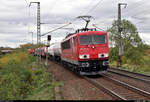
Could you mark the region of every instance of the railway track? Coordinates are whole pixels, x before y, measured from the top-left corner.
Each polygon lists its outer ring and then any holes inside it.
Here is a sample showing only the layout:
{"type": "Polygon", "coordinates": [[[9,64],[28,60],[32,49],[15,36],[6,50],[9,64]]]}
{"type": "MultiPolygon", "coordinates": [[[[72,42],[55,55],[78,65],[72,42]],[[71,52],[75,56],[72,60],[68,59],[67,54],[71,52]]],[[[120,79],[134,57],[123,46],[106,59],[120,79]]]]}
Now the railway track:
{"type": "MultiPolygon", "coordinates": [[[[101,90],[105,93],[109,95],[110,96],[112,96],[112,99],[117,100],[149,100],[150,98],[150,89],[149,80],[145,80],[138,76],[139,77],[133,77],[135,76],[133,73],[133,76],[131,72],[128,73],[131,73],[130,75],[126,74],[124,75],[122,71],[122,73],[118,71],[119,72],[112,70],[108,70],[108,75],[107,73],[98,78],[91,78],[93,79],[86,77],[82,77],[85,79],[96,87],[101,90]],[[133,85],[127,81],[125,81],[119,80],[120,77],[121,80],[121,77],[126,77],[126,80],[130,78],[133,80],[133,78],[136,82],[138,80],[137,84],[138,82],[139,84],[139,81],[144,83],[147,84],[147,88],[149,85],[149,93],[146,89],[144,90],[135,86],[137,85],[134,82],[133,84],[135,85],[133,85]],[[119,75],[115,77],[113,77],[111,76],[116,76],[113,74],[119,75]],[[116,77],[119,77],[118,79],[116,77]]],[[[54,61],[54,63],[59,64],[61,66],[63,65],[60,63],[58,63],[54,61]]],[[[66,67],[68,66],[63,66],[66,67]]],[[[141,87],[143,87],[142,85],[141,87]]]]}
{"type": "Polygon", "coordinates": [[[106,93],[113,97],[115,100],[127,100],[127,99],[121,96],[115,92],[106,87],[97,81],[96,80],[85,77],[83,78],[85,79],[92,84],[101,90],[102,90],[106,93]]]}
{"type": "Polygon", "coordinates": [[[49,71],[53,73],[55,77],[55,80],[59,81],[59,80],[63,81],[64,85],[61,89],[61,91],[62,95],[65,100],[75,100],[73,99],[78,100],[78,99],[85,100],[119,100],[118,98],[114,97],[113,97],[109,94],[106,93],[102,90],[98,88],[94,85],[90,83],[81,76],[79,76],[70,70],[67,70],[69,69],[65,66],[61,66],[63,65],[54,61],[51,62],[49,62],[49,66],[50,64],[53,65],[49,67],[49,71]],[[66,92],[67,91],[69,92],[66,92]]]}
{"type": "Polygon", "coordinates": [[[139,74],[135,74],[131,72],[125,71],[124,73],[124,70],[120,70],[119,68],[119,72],[117,69],[113,69],[113,67],[111,70],[111,67],[105,75],[114,79],[116,79],[120,81],[128,84],[138,88],[145,91],[150,92],[150,82],[147,77],[150,77],[146,75],[147,76],[139,74]],[[143,79],[146,78],[148,79],[143,79]],[[143,77],[140,77],[141,76],[143,77]]]}
{"type": "Polygon", "coordinates": [[[138,73],[128,71],[116,68],[112,68],[112,67],[108,69],[108,72],[119,74],[119,75],[128,77],[138,80],[142,81],[146,83],[149,83],[150,85],[150,76],[138,73]]]}
{"type": "Polygon", "coordinates": [[[105,92],[113,97],[116,97],[116,99],[121,100],[146,100],[150,99],[150,93],[135,87],[128,84],[115,79],[113,79],[105,75],[102,75],[102,77],[97,79],[93,79],[86,77],[84,77],[85,79],[91,83],[105,92]]]}

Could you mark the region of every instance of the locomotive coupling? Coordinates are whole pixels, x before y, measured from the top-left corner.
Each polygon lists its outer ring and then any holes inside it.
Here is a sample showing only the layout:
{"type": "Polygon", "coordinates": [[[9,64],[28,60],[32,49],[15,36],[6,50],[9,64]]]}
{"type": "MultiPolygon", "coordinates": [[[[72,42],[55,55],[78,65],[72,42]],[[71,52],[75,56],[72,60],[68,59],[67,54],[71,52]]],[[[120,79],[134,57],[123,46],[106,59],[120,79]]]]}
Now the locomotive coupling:
{"type": "Polygon", "coordinates": [[[90,67],[90,63],[88,62],[80,62],[79,65],[79,67],[90,67]]]}

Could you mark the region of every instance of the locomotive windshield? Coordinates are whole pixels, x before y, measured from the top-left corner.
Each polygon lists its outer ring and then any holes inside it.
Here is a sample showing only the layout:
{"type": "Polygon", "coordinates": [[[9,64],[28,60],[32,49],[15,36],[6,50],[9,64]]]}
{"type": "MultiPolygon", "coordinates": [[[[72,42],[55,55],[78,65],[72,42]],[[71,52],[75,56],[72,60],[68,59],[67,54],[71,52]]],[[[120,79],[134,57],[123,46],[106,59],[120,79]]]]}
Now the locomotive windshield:
{"type": "Polygon", "coordinates": [[[84,45],[97,44],[105,44],[106,42],[106,35],[82,35],[80,36],[79,37],[79,43],[80,45],[84,45]]]}

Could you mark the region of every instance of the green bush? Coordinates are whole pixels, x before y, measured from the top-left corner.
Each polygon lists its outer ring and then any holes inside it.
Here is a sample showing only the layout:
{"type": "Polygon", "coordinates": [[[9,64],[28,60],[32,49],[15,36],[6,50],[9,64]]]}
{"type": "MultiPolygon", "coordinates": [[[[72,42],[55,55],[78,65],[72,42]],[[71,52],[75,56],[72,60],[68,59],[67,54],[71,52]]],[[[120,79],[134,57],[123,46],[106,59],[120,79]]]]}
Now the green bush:
{"type": "Polygon", "coordinates": [[[0,61],[4,59],[6,61],[0,62],[0,99],[3,100],[21,100],[25,99],[30,96],[32,96],[32,95],[43,87],[47,87],[51,86],[52,88],[51,82],[52,82],[51,78],[51,74],[47,72],[45,67],[43,66],[40,68],[35,67],[34,71],[32,68],[33,61],[34,63],[36,59],[36,57],[30,55],[25,51],[20,50],[15,53],[4,56],[0,61]]]}
{"type": "MultiPolygon", "coordinates": [[[[142,44],[136,47],[132,46],[128,46],[125,50],[124,48],[124,53],[122,57],[122,68],[125,69],[132,71],[141,73],[150,74],[150,57],[146,52],[148,51],[148,47],[146,45],[142,45],[142,44]]],[[[117,65],[116,61],[117,63],[117,58],[118,52],[116,47],[114,48],[112,48],[110,49],[111,61],[110,65],[112,66],[116,66],[117,65]]]]}
{"type": "Polygon", "coordinates": [[[24,63],[21,63],[14,60],[10,61],[9,62],[9,63],[3,66],[3,67],[0,72],[0,78],[1,76],[0,85],[0,92],[4,92],[5,90],[5,94],[0,94],[0,99],[5,100],[7,100],[12,99],[10,100],[19,99],[23,99],[29,92],[30,94],[30,82],[32,79],[31,80],[32,73],[31,69],[28,69],[25,65],[24,63]]]}
{"type": "Polygon", "coordinates": [[[117,60],[118,56],[117,58],[118,54],[118,50],[116,46],[115,48],[110,48],[110,57],[112,61],[117,61],[117,60]]]}

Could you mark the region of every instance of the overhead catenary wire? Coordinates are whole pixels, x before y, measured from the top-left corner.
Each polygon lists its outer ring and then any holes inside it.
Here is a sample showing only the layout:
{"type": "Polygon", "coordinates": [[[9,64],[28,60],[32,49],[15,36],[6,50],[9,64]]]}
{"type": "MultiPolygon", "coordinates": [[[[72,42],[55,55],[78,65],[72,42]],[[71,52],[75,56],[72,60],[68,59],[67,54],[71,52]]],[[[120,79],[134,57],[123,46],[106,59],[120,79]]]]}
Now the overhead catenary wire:
{"type": "MultiPolygon", "coordinates": [[[[51,4],[52,5],[48,5],[50,6],[49,9],[48,14],[47,12],[46,16],[49,17],[49,14],[52,13],[52,12],[54,8],[55,5],[56,7],[57,1],[58,0],[54,0],[51,4]]],[[[46,21],[46,20],[47,19],[43,20],[46,21]]]]}
{"type": "MultiPolygon", "coordinates": [[[[111,15],[109,16],[103,16],[103,18],[107,18],[105,17],[110,18],[113,16],[111,15]]],[[[100,23],[104,23],[106,21],[99,21],[101,22],[97,22],[100,23]]],[[[124,17],[124,12],[123,15],[124,17]]]]}
{"type": "MultiPolygon", "coordinates": [[[[149,18],[147,17],[146,18],[143,18],[143,16],[146,16],[146,15],[143,15],[143,14],[145,14],[146,12],[149,12],[149,10],[148,9],[145,9],[146,7],[144,6],[144,8],[143,7],[141,8],[142,5],[146,3],[142,3],[141,5],[138,6],[135,6],[133,9],[130,8],[130,9],[126,10],[126,13],[123,13],[123,16],[126,16],[128,14],[128,18],[130,18],[130,17],[136,19],[137,20],[138,18],[139,22],[134,23],[134,25],[136,25],[137,27],[143,25],[145,21],[149,20],[149,18]],[[135,12],[135,9],[138,9],[140,7],[139,11],[140,10],[139,12],[135,12]],[[142,14],[142,17],[138,17],[138,15],[142,14]],[[128,10],[130,10],[129,12],[127,12],[128,10]],[[139,24],[141,24],[139,25],[139,24]],[[133,12],[133,13],[132,12],[133,12]],[[131,13],[132,13],[132,14],[131,13]]],[[[147,31],[148,29],[144,29],[142,30],[142,29],[139,29],[137,28],[139,32],[147,31]]],[[[135,5],[135,4],[132,4],[135,5]]],[[[131,6],[131,7],[133,7],[131,6]]],[[[136,10],[137,11],[137,10],[136,10]]]]}
{"type": "MultiPolygon", "coordinates": [[[[26,4],[28,11],[28,20],[31,21],[29,20],[31,16],[30,13],[30,9],[29,4],[27,0],[23,0],[27,3],[26,4]]],[[[28,35],[30,32],[34,32],[32,31],[30,31],[30,22],[28,22],[27,26],[28,24],[28,35]]]]}
{"type": "MultiPolygon", "coordinates": [[[[24,0],[26,4],[27,10],[30,9],[28,5],[29,5],[27,1],[28,0],[24,0]]],[[[30,30],[29,23],[29,22],[27,22],[28,27],[27,28],[28,30],[27,31],[29,35],[30,30]]],[[[27,18],[31,17],[30,16],[30,15],[29,13],[27,18]]],[[[31,13],[28,11],[27,11],[27,12],[31,13]]],[[[27,40],[28,38],[28,37],[27,35],[27,40]]]]}
{"type": "MultiPolygon", "coordinates": [[[[31,10],[28,2],[27,1],[28,0],[24,0],[27,2],[28,6],[27,4],[28,8],[28,20],[29,18],[28,27],[28,33],[29,35],[31,31],[32,32],[36,34],[34,30],[31,30],[31,24],[30,26],[31,21],[30,21],[32,17],[31,14],[31,10]]],[[[35,35],[33,33],[33,44],[35,42],[34,37],[35,35]]],[[[35,24],[34,22],[33,24],[35,24]]],[[[32,20],[33,20],[33,19],[32,18],[32,20]]]]}
{"type": "MultiPolygon", "coordinates": [[[[55,31],[64,27],[66,26],[64,26],[62,27],[56,28],[55,26],[56,29],[53,30],[43,34],[41,34],[41,37],[47,35],[47,34],[55,31]]],[[[50,6],[50,11],[49,12],[53,10],[54,6],[56,6],[57,1],[53,1],[52,5],[53,3],[53,5],[50,6]]],[[[72,23],[76,21],[76,20],[75,18],[72,22],[72,23]]],[[[49,23],[40,23],[43,24],[51,24],[49,23]]],[[[57,24],[65,24],[63,23],[54,23],[57,24]]],[[[49,14],[46,15],[49,16],[49,14]]],[[[70,22],[69,25],[71,24],[70,22]]]]}
{"type": "Polygon", "coordinates": [[[88,14],[94,10],[95,8],[96,10],[96,7],[104,0],[100,0],[97,4],[96,2],[96,6],[95,4],[86,14],[88,14]]]}
{"type": "Polygon", "coordinates": [[[91,25],[95,27],[96,27],[96,28],[101,30],[104,31],[105,31],[105,30],[96,26],[96,24],[91,25]]]}
{"type": "MultiPolygon", "coordinates": [[[[132,4],[130,7],[132,7],[132,8],[129,8],[125,11],[125,13],[123,14],[123,16],[126,16],[128,14],[128,17],[135,18],[136,17],[136,15],[142,14],[150,10],[146,8],[146,9],[143,10],[142,8],[138,8],[142,6],[145,8],[145,6],[142,5],[145,4],[145,2],[142,3],[139,3],[143,1],[140,1],[138,2],[139,6],[134,6],[134,8],[133,7],[132,5],[135,5],[135,3],[132,4]],[[135,11],[140,10],[140,12],[135,12],[135,11]],[[134,9],[137,9],[137,10],[134,9]],[[132,13],[132,12],[134,12],[132,13]],[[129,11],[130,10],[130,11],[129,11]],[[129,11],[129,12],[128,12],[129,11]],[[129,16],[130,15],[130,16],[129,16]]],[[[147,4],[146,5],[147,5],[147,4]]]]}
{"type": "Polygon", "coordinates": [[[130,17],[136,17],[136,15],[143,14],[146,12],[149,13],[150,12],[149,9],[145,9],[147,10],[144,10],[140,12],[136,13],[130,17]]]}
{"type": "MultiPolygon", "coordinates": [[[[128,17],[131,17],[132,18],[140,21],[139,21],[135,23],[136,26],[137,24],[142,24],[143,23],[144,24],[145,21],[147,21],[148,22],[150,20],[149,17],[143,17],[143,16],[146,16],[146,15],[143,15],[143,13],[145,13],[145,12],[149,12],[148,10],[145,10],[138,13],[136,13],[128,17]],[[142,17],[138,17],[138,15],[142,14],[142,17]]],[[[148,15],[148,14],[147,15],[148,15]]]]}
{"type": "Polygon", "coordinates": [[[46,35],[57,30],[67,26],[73,23],[69,23],[65,25],[55,29],[50,31],[43,34],[41,34],[41,37],[46,35]]]}
{"type": "Polygon", "coordinates": [[[144,3],[141,4],[140,2],[142,2],[142,0],[138,2],[137,1],[138,5],[136,6],[135,7],[136,3],[133,3],[132,5],[128,5],[128,9],[125,9],[124,14],[124,15],[128,14],[132,12],[135,12],[135,8],[136,9],[142,6],[144,3]],[[131,8],[130,9],[130,7],[131,7],[131,8]],[[133,9],[133,7],[134,7],[134,8],[133,9]]]}
{"type": "MultiPolygon", "coordinates": [[[[73,21],[74,22],[78,19],[73,19],[72,23],[73,25],[73,21]]],[[[90,10],[91,13],[92,9],[95,9],[95,7],[94,7],[91,9],[90,10]]],[[[99,3],[95,5],[96,6],[101,2],[97,2],[99,3]]],[[[91,0],[91,2],[92,2],[92,1],[91,0]]],[[[56,3],[56,2],[55,1],[55,3],[56,3]]]]}
{"type": "MultiPolygon", "coordinates": [[[[98,1],[95,5],[96,7],[92,6],[92,8],[88,11],[89,13],[93,11],[94,10],[95,10],[98,5],[101,1],[98,1]],[[93,9],[93,10],[92,11],[92,9],[93,9]],[[97,6],[96,6],[96,5],[97,5],[97,6]]],[[[106,18],[112,17],[112,15],[111,15],[108,17],[106,18]]],[[[94,2],[94,1],[93,0],[93,2],[94,2]]],[[[124,14],[124,13],[123,12],[123,14],[124,14]]],[[[103,15],[103,17],[104,17],[104,16],[103,15]]],[[[75,20],[74,19],[74,21],[75,21],[75,20]]],[[[102,20],[102,22],[103,22],[103,21],[102,20]]]]}
{"type": "Polygon", "coordinates": [[[25,1],[28,7],[28,3],[27,0],[25,0],[25,1]]]}
{"type": "MultiPolygon", "coordinates": [[[[93,0],[91,0],[87,6],[86,7],[86,8],[83,9],[87,9],[88,6],[89,8],[92,4],[93,6],[94,1],[93,3],[93,0]]],[[[84,15],[85,13],[85,11],[84,11],[79,14],[80,15],[84,15]]]]}

